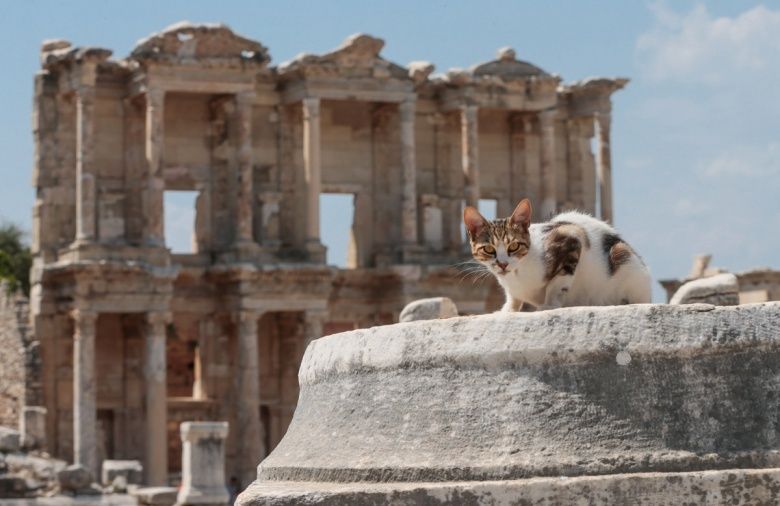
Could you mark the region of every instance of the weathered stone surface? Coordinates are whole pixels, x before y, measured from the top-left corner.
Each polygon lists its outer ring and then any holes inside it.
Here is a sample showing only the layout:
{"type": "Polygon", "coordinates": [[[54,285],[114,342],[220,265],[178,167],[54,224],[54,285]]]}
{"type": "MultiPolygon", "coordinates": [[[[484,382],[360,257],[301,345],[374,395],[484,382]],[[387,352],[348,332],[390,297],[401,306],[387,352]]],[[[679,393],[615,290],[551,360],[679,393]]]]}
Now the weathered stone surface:
{"type": "Polygon", "coordinates": [[[139,505],[150,506],[171,506],[176,503],[177,491],[176,487],[143,487],[131,491],[131,495],[137,499],[139,505]]]}
{"type": "Polygon", "coordinates": [[[57,472],[57,477],[61,490],[76,493],[81,493],[90,489],[92,482],[92,475],[87,469],[80,465],[71,465],[57,472]]]}
{"type": "Polygon", "coordinates": [[[5,427],[0,427],[0,452],[15,452],[19,451],[21,438],[19,431],[5,427]]]}
{"type": "Polygon", "coordinates": [[[399,319],[400,322],[408,322],[426,320],[449,318],[458,316],[458,311],[454,302],[450,299],[446,297],[434,297],[432,298],[420,299],[412,302],[406,305],[401,312],[399,319]]]}
{"type": "Polygon", "coordinates": [[[224,441],[228,433],[228,422],[183,422],[180,428],[181,436],[183,443],[183,455],[182,484],[177,497],[177,505],[222,505],[227,504],[229,494],[225,485],[224,466],[224,441]]]}
{"type": "Polygon", "coordinates": [[[102,464],[101,481],[103,485],[110,485],[114,484],[116,478],[120,477],[124,478],[125,486],[129,484],[141,484],[143,479],[143,466],[138,460],[105,460],[102,464]]]}
{"type": "Polygon", "coordinates": [[[733,274],[729,273],[725,273],[709,277],[693,280],[684,284],[679,288],[670,301],[670,304],[682,304],[705,303],[722,306],[739,305],[739,287],[737,277],[733,274]]]}
{"type": "Polygon", "coordinates": [[[10,475],[0,475],[0,498],[12,498],[25,497],[33,491],[28,486],[27,482],[22,477],[10,475]]]}
{"type": "MultiPolygon", "coordinates": [[[[324,337],[308,347],[300,372],[301,398],[288,432],[274,452],[258,466],[260,493],[245,492],[239,504],[263,504],[287,490],[290,481],[319,482],[393,482],[406,484],[428,482],[523,480],[522,489],[532,478],[587,475],[616,477],[602,488],[613,503],[620,503],[622,489],[641,498],[640,473],[670,473],[737,468],[742,469],[780,467],[780,444],[772,429],[780,420],[780,410],[772,392],[780,387],[780,303],[733,307],[644,305],[572,308],[539,313],[498,314],[379,327],[324,337]]],[[[698,482],[663,474],[646,486],[660,492],[664,483],[677,483],[688,494],[694,494],[698,482]]],[[[752,481],[752,471],[719,474],[711,494],[722,493],[727,482],[752,481]]],[[[548,492],[548,504],[565,504],[568,492],[548,492]]],[[[780,489],[780,483],[770,482],[756,496],[780,489]]],[[[483,485],[460,483],[456,486],[478,487],[483,485]]],[[[461,501],[479,505],[478,499],[461,501]]]]}
{"type": "Polygon", "coordinates": [[[38,449],[46,447],[46,408],[39,406],[24,406],[22,410],[21,425],[21,439],[24,447],[30,449],[38,449]]]}

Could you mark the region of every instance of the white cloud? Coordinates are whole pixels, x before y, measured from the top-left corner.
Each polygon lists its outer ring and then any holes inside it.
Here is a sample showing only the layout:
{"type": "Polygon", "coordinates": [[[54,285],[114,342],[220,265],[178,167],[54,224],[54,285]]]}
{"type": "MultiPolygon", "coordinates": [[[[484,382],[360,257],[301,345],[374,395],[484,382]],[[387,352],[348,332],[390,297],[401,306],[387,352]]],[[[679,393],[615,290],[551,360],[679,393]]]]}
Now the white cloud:
{"type": "Polygon", "coordinates": [[[780,142],[771,142],[765,146],[737,146],[727,150],[705,163],[700,169],[699,174],[706,178],[716,179],[732,177],[759,178],[780,176],[780,142]]]}
{"type": "Polygon", "coordinates": [[[776,74],[777,63],[780,59],[780,10],[772,10],[762,5],[754,7],[734,17],[713,17],[704,4],[699,4],[687,13],[677,13],[661,1],[650,6],[656,20],[651,30],[641,35],[637,42],[638,55],[644,73],[653,80],[715,85],[728,83],[735,79],[740,80],[753,74],[771,71],[776,74]]]}

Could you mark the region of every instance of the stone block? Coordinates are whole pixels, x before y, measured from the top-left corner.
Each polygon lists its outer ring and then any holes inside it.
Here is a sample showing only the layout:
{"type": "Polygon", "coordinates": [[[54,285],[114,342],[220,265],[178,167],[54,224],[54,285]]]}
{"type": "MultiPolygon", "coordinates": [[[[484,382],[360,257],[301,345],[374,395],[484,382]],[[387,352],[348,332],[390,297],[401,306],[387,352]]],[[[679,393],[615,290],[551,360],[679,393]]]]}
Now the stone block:
{"type": "Polygon", "coordinates": [[[106,486],[115,484],[115,480],[120,477],[123,479],[125,486],[133,484],[137,485],[142,483],[143,479],[143,466],[138,460],[106,460],[102,462],[101,479],[101,483],[106,486]]]}
{"type": "Polygon", "coordinates": [[[78,494],[90,489],[92,482],[92,474],[83,466],[73,464],[57,472],[57,480],[62,491],[70,492],[78,494]]]}
{"type": "Polygon", "coordinates": [[[28,496],[31,491],[25,479],[21,477],[12,475],[0,475],[0,498],[22,498],[28,496]]]}
{"type": "Polygon", "coordinates": [[[20,432],[6,427],[0,427],[0,452],[10,453],[19,451],[20,448],[21,438],[20,432]]]}
{"type": "Polygon", "coordinates": [[[709,277],[693,280],[684,284],[678,289],[670,300],[670,304],[684,304],[703,303],[721,306],[739,305],[739,289],[737,277],[733,274],[729,273],[725,273],[709,277]]]}
{"type": "Polygon", "coordinates": [[[146,506],[171,506],[176,503],[177,491],[176,487],[168,487],[162,486],[160,487],[147,487],[137,488],[131,491],[130,494],[135,497],[139,505],[146,506]]]}
{"type": "Polygon", "coordinates": [[[225,441],[228,431],[228,422],[183,422],[180,427],[181,437],[183,445],[182,460],[182,484],[177,497],[177,505],[226,505],[230,495],[226,487],[224,474],[225,458],[225,441]]]}
{"type": "Polygon", "coordinates": [[[419,299],[408,304],[404,307],[400,315],[399,322],[405,322],[449,318],[458,316],[458,311],[454,302],[450,299],[446,297],[435,297],[433,298],[419,299]]]}
{"type": "Polygon", "coordinates": [[[46,417],[47,411],[45,407],[39,406],[24,406],[20,424],[20,429],[22,441],[25,448],[36,449],[42,449],[46,447],[46,417]]]}

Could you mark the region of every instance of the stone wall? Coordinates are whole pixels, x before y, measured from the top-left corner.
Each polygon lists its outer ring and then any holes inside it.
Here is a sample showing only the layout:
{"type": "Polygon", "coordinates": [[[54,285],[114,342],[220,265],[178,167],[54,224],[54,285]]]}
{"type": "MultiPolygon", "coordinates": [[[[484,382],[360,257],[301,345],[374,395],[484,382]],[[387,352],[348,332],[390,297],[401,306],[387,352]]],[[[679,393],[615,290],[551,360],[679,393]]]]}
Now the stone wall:
{"type": "Polygon", "coordinates": [[[6,283],[0,283],[0,426],[18,427],[23,404],[34,404],[34,394],[30,385],[38,363],[35,359],[35,347],[30,341],[28,318],[29,314],[29,304],[26,298],[18,294],[8,294],[6,283]]]}

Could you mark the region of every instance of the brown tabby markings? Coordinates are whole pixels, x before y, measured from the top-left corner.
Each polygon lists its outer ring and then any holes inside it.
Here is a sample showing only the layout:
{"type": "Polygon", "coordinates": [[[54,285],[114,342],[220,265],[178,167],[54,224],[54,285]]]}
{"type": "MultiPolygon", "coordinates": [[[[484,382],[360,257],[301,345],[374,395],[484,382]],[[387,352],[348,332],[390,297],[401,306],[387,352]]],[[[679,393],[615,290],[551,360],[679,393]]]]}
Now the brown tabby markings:
{"type": "Polygon", "coordinates": [[[560,222],[548,223],[543,229],[545,236],[544,243],[545,279],[548,281],[561,274],[568,275],[573,275],[580,258],[582,248],[590,248],[590,242],[585,230],[581,227],[568,222],[560,222]]]}
{"type": "Polygon", "coordinates": [[[513,224],[509,219],[498,219],[491,222],[487,222],[479,234],[475,237],[470,236],[472,252],[475,259],[482,261],[489,261],[493,259],[494,255],[485,253],[482,248],[487,245],[491,245],[495,248],[499,244],[503,243],[508,247],[516,241],[519,245],[519,249],[508,255],[520,258],[527,254],[530,241],[530,235],[527,229],[521,226],[513,224]]]}
{"type": "Polygon", "coordinates": [[[633,252],[630,246],[626,243],[616,234],[607,234],[603,239],[603,251],[607,257],[609,272],[613,276],[620,266],[628,262],[633,252]]]}

